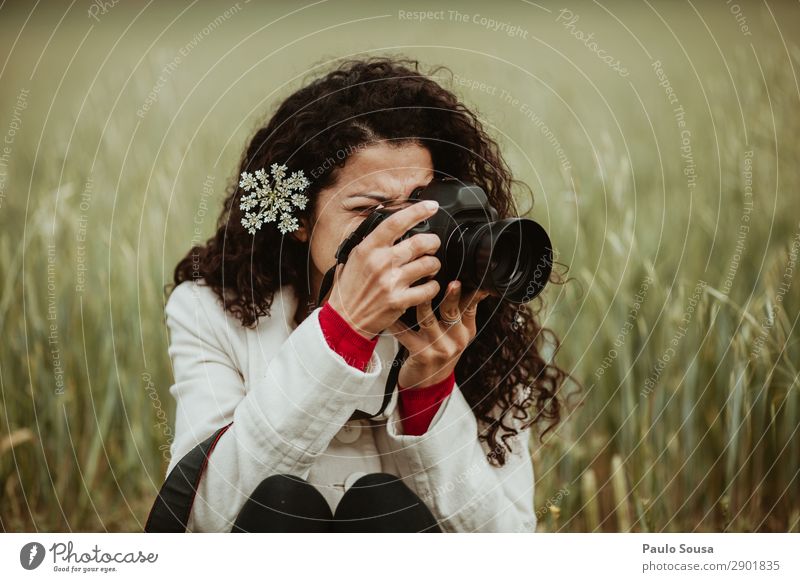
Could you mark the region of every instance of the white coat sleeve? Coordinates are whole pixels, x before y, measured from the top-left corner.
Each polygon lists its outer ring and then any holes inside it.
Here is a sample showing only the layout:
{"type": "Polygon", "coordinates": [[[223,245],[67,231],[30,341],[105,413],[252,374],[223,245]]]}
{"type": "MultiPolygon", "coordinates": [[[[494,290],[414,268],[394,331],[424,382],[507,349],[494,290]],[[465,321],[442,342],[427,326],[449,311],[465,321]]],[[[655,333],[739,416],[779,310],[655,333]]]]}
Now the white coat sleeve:
{"type": "Polygon", "coordinates": [[[176,401],[175,432],[167,475],[187,452],[218,429],[233,421],[217,442],[199,484],[188,524],[188,531],[229,532],[244,502],[263,479],[277,473],[288,473],[307,478],[311,465],[357,408],[364,410],[364,396],[381,372],[380,358],[374,352],[365,372],[355,369],[328,346],[319,323],[319,308],[310,314],[290,335],[267,364],[265,374],[246,389],[242,376],[219,338],[225,335],[226,319],[221,307],[210,304],[208,289],[200,290],[195,283],[183,283],[173,290],[165,309],[170,336],[169,354],[172,361],[175,382],[169,389],[176,401]]]}
{"type": "Polygon", "coordinates": [[[512,452],[507,452],[506,462],[502,467],[491,464],[487,456],[489,452],[488,445],[478,439],[478,422],[456,382],[451,393],[441,404],[426,433],[419,435],[404,435],[398,409],[394,410],[385,423],[385,442],[401,473],[401,478],[428,506],[437,518],[443,531],[452,532],[535,532],[537,523],[534,507],[534,474],[529,449],[530,428],[520,431],[515,439],[511,439],[512,452]]]}

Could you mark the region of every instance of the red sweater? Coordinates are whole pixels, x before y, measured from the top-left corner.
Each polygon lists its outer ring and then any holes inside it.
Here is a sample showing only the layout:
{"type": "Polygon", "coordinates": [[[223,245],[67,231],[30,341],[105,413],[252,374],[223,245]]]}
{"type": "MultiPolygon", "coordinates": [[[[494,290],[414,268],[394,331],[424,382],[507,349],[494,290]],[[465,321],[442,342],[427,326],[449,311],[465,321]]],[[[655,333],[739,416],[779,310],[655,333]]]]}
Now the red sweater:
{"type": "MultiPolygon", "coordinates": [[[[425,433],[444,399],[451,393],[455,383],[455,376],[452,372],[446,379],[430,386],[409,388],[403,387],[398,383],[398,408],[405,435],[421,435],[425,433]]],[[[371,340],[364,337],[352,328],[342,316],[326,302],[319,313],[320,324],[329,346],[352,366],[364,372],[378,341],[377,335],[371,340]]]]}

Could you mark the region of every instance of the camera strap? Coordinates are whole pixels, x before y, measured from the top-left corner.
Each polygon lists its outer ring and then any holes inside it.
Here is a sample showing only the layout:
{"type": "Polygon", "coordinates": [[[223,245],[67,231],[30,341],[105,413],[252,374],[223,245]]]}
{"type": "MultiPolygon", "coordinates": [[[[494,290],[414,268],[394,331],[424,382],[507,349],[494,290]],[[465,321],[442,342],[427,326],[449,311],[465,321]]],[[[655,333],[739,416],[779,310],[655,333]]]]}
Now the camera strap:
{"type": "MultiPolygon", "coordinates": [[[[407,349],[401,343],[398,351],[395,355],[385,387],[383,401],[380,410],[374,414],[369,414],[358,409],[354,411],[349,420],[364,420],[373,418],[382,414],[386,409],[390,401],[396,385],[400,369],[408,354],[407,349]]],[[[337,254],[337,263],[326,272],[320,287],[320,291],[317,302],[318,307],[321,306],[322,300],[328,293],[333,283],[334,274],[339,264],[343,263],[340,257],[342,256],[346,257],[350,249],[344,243],[337,254]]]]}

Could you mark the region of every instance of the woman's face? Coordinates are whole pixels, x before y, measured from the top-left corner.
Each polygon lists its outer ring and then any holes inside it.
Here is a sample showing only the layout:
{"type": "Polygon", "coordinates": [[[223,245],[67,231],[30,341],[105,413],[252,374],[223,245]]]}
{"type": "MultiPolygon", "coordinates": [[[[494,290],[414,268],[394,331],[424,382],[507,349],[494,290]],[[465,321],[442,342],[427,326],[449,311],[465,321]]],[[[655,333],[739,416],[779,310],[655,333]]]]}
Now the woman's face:
{"type": "Polygon", "coordinates": [[[339,171],[336,182],[319,193],[314,213],[314,221],[309,232],[305,223],[296,233],[301,240],[310,240],[310,249],[312,264],[311,280],[312,300],[316,300],[324,274],[335,264],[335,252],[341,243],[369,214],[379,204],[407,199],[416,187],[427,185],[433,178],[433,165],[430,153],[426,148],[415,144],[398,145],[376,144],[364,148],[353,154],[339,171]]]}

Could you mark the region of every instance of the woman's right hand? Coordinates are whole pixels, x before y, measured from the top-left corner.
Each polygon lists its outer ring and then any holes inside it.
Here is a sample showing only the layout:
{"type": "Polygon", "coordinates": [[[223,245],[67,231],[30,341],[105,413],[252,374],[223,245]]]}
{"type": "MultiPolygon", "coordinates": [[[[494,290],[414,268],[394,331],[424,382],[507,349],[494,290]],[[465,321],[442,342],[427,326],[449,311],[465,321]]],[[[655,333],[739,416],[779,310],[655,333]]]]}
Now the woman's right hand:
{"type": "Polygon", "coordinates": [[[359,334],[370,339],[394,323],[408,308],[433,299],[439,291],[439,283],[432,279],[420,285],[412,286],[418,279],[434,275],[441,266],[438,258],[428,255],[438,249],[440,242],[438,235],[431,233],[419,233],[396,244],[393,243],[415,225],[437,213],[438,205],[435,201],[425,201],[412,204],[392,214],[384,220],[353,249],[344,265],[338,264],[328,302],[359,334]]]}

